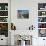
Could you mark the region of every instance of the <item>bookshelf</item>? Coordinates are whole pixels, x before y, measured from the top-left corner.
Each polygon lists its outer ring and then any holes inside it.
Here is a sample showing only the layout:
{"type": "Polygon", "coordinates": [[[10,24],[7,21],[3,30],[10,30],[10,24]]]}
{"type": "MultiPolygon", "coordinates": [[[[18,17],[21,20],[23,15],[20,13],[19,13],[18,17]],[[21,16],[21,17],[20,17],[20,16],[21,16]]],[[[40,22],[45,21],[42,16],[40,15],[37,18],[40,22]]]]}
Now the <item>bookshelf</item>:
{"type": "Polygon", "coordinates": [[[5,35],[5,37],[8,37],[8,3],[0,3],[0,35],[5,35]]]}
{"type": "Polygon", "coordinates": [[[38,3],[38,27],[39,37],[46,37],[46,3],[38,3]],[[43,32],[44,32],[44,33],[43,34],[43,32]]]}

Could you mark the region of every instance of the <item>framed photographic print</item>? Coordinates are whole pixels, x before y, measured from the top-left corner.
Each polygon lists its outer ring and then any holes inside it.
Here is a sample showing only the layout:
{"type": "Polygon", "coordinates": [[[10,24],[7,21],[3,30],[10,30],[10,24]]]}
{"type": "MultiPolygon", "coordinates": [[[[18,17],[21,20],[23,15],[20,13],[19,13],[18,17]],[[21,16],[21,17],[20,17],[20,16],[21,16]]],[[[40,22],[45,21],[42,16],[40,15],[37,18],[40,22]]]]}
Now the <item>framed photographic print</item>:
{"type": "Polygon", "coordinates": [[[29,10],[17,10],[17,18],[20,19],[28,19],[29,17],[29,10]]]}

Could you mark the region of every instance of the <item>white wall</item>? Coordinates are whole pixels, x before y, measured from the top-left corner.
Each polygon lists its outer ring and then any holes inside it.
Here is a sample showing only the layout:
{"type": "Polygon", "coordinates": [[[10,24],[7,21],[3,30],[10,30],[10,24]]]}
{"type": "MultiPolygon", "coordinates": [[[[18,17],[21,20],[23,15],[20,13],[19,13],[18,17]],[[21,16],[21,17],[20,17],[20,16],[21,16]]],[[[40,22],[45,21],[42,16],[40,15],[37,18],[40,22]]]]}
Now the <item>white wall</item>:
{"type": "Polygon", "coordinates": [[[27,30],[30,25],[31,27],[32,23],[36,28],[37,30],[37,24],[38,20],[37,22],[38,9],[38,3],[43,2],[44,2],[45,4],[46,0],[42,0],[44,1],[40,0],[39,1],[37,0],[18,0],[20,1],[16,0],[11,0],[11,22],[13,22],[16,26],[17,30],[27,30]],[[19,10],[24,9],[30,10],[29,11],[29,19],[18,19],[17,16],[17,10],[21,9],[19,10]]]}
{"type": "MultiPolygon", "coordinates": [[[[34,38],[33,39],[33,46],[42,46],[40,44],[42,43],[43,45],[43,40],[40,40],[43,38],[38,38],[38,29],[37,31],[38,23],[38,17],[37,19],[38,15],[38,3],[46,3],[46,0],[11,0],[11,22],[15,24],[13,25],[16,25],[17,30],[14,32],[20,32],[21,29],[21,32],[25,33],[23,32],[25,31],[26,34],[27,32],[25,30],[27,30],[29,26],[33,24],[35,26],[35,30],[33,31],[36,33],[33,33],[34,38]],[[29,11],[29,17],[30,15],[29,19],[17,19],[17,10],[19,9],[28,9],[29,11]],[[22,31],[22,30],[23,30],[24,31],[22,31]],[[36,41],[36,39],[37,39],[37,40],[36,41]],[[38,43],[39,43],[39,44],[38,45],[38,43]]],[[[29,30],[28,29],[28,31],[29,31],[29,30]]]]}
{"type": "Polygon", "coordinates": [[[37,2],[29,0],[18,0],[20,1],[16,0],[12,0],[11,3],[11,16],[12,14],[11,21],[12,19],[11,23],[12,21],[16,26],[17,30],[27,30],[29,27],[30,26],[33,24],[35,25],[35,21],[37,23],[37,15],[36,17],[37,13],[36,14],[37,10],[37,2]],[[25,9],[29,10],[29,19],[18,19],[17,16],[17,10],[22,10],[20,9],[25,9]],[[36,19],[34,19],[35,17],[36,19]]]}

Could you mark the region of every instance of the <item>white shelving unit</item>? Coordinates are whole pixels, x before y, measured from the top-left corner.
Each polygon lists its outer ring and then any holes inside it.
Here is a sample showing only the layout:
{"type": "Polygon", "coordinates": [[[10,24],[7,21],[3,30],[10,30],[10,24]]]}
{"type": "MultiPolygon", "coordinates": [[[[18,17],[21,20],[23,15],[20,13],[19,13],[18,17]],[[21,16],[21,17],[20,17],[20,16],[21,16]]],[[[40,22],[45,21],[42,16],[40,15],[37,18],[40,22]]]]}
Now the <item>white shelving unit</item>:
{"type": "MultiPolygon", "coordinates": [[[[45,31],[46,34],[46,3],[39,3],[38,6],[38,30],[40,35],[40,31],[45,31]],[[43,9],[40,9],[41,8],[43,9]]],[[[45,34],[41,34],[40,38],[41,37],[46,37],[46,35],[45,34]],[[42,36],[43,35],[45,36],[42,36]]]]}
{"type": "MultiPolygon", "coordinates": [[[[8,23],[9,18],[8,14],[9,16],[8,11],[9,11],[8,8],[8,2],[5,3],[3,0],[1,4],[0,2],[0,29],[1,27],[0,31],[0,37],[1,35],[0,40],[0,45],[8,45],[8,27],[9,21],[8,23]],[[4,29],[2,28],[5,27],[4,29]],[[5,8],[5,6],[6,6],[6,7],[5,8]],[[7,12],[7,13],[6,14],[6,12],[7,12]],[[1,25],[2,25],[3,26],[1,26],[1,25]],[[6,25],[7,25],[7,26],[6,27],[6,25]]],[[[1,3],[1,0],[0,1],[1,3]]]]}

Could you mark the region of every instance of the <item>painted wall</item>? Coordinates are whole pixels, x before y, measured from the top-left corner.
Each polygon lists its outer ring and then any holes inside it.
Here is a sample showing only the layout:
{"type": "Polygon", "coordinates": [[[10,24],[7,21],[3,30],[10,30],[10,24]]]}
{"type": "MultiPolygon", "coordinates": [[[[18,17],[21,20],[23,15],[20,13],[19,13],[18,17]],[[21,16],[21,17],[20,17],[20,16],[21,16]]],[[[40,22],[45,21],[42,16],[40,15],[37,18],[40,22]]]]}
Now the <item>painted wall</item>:
{"type": "Polygon", "coordinates": [[[36,24],[34,23],[37,23],[37,13],[36,14],[37,10],[37,2],[28,0],[18,0],[20,1],[16,0],[12,0],[11,3],[11,17],[12,15],[11,19],[12,21],[10,22],[14,22],[15,26],[16,24],[16,29],[19,30],[28,30],[29,28],[29,26],[33,25],[31,24],[35,25],[36,28],[36,24]],[[25,10],[23,9],[29,10],[29,19],[18,19],[17,16],[17,10],[25,10]],[[35,17],[36,19],[34,19],[35,17]],[[34,4],[35,4],[35,5],[34,6],[34,4]]]}
{"type": "MultiPolygon", "coordinates": [[[[46,1],[46,0],[11,0],[11,22],[15,24],[13,25],[16,25],[16,29],[18,29],[14,32],[16,33],[16,31],[19,35],[21,31],[22,32],[26,34],[27,32],[26,33],[27,29],[29,32],[28,27],[31,26],[33,24],[35,27],[35,31],[34,29],[32,35],[33,33],[33,46],[40,46],[44,46],[43,39],[44,38],[38,38],[38,29],[37,31],[38,23],[38,17],[37,19],[38,15],[38,3],[45,3],[46,1]],[[29,11],[29,19],[18,19],[17,16],[17,12],[18,8],[19,10],[24,9],[28,9],[29,11]],[[34,34],[34,32],[35,32],[35,33],[34,34]],[[41,45],[41,44],[42,44],[43,45],[41,45]]],[[[30,31],[29,35],[31,33],[30,31]]]]}

